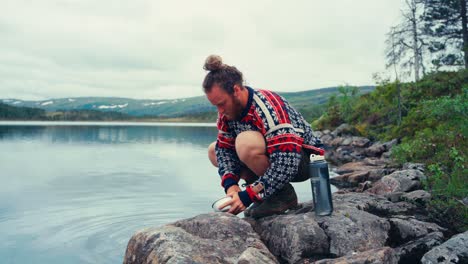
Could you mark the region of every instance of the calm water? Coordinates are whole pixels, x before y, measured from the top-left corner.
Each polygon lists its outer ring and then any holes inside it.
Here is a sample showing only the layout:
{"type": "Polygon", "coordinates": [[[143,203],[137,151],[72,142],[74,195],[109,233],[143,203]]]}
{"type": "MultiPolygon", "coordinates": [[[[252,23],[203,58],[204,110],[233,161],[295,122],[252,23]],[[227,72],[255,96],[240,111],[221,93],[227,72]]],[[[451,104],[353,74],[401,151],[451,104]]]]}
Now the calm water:
{"type": "MultiPolygon", "coordinates": [[[[143,124],[121,123],[50,123],[38,122],[30,123],[2,122],[0,126],[0,263],[121,263],[129,239],[136,230],[152,226],[159,226],[184,218],[211,211],[211,203],[224,195],[217,172],[207,159],[207,146],[216,138],[216,128],[210,124],[143,124]]],[[[310,200],[311,194],[309,182],[294,184],[301,201],[310,200]]]]}

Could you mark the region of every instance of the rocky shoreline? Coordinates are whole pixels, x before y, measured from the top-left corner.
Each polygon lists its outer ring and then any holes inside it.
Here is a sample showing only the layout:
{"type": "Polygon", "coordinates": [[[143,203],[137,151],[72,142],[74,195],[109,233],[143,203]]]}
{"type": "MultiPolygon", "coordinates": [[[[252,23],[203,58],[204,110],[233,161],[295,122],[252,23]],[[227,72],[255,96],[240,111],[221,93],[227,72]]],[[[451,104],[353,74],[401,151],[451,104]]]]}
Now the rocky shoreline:
{"type": "Polygon", "coordinates": [[[406,164],[400,169],[390,162],[391,147],[398,143],[397,140],[373,143],[367,138],[353,136],[353,131],[345,124],[332,131],[316,132],[328,149],[326,159],[339,167],[335,171],[340,175],[332,179],[332,183],[342,189],[333,195],[334,211],[331,216],[319,217],[314,215],[312,202],[303,203],[299,209],[284,214],[259,219],[241,218],[225,213],[209,213],[182,220],[160,227],[149,228],[136,232],[129,241],[124,259],[125,264],[138,263],[322,263],[468,263],[468,231],[449,238],[450,233],[444,228],[430,221],[425,210],[425,204],[432,196],[422,189],[421,180],[425,179],[423,164],[406,164]]]}

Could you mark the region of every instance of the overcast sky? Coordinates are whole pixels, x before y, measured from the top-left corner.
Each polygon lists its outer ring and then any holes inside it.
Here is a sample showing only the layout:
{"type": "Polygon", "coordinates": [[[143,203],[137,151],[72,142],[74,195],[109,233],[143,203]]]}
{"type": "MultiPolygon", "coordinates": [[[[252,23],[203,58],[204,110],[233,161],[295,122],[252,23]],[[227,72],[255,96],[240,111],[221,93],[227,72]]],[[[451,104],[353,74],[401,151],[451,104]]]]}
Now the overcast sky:
{"type": "Polygon", "coordinates": [[[161,99],[203,95],[201,85],[205,72],[202,68],[205,58],[210,54],[219,54],[227,64],[234,65],[243,72],[247,84],[257,88],[270,89],[276,91],[299,91],[346,84],[355,85],[373,84],[372,73],[384,71],[384,40],[389,28],[398,22],[400,9],[403,5],[401,0],[333,0],[275,1],[271,0],[243,1],[216,1],[98,0],[46,0],[40,1],[0,0],[0,98],[11,98],[37,100],[64,97],[93,96],[107,96],[161,99]]]}

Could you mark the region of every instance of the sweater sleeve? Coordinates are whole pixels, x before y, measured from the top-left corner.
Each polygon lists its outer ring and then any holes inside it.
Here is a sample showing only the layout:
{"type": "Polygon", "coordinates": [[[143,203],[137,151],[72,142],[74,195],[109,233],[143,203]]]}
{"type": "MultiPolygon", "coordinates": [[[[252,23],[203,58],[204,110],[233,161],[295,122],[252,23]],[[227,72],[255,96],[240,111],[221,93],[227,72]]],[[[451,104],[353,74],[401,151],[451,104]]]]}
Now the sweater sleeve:
{"type": "Polygon", "coordinates": [[[217,159],[218,167],[218,172],[221,178],[221,184],[227,193],[228,188],[234,185],[238,185],[240,178],[240,167],[241,169],[240,161],[235,150],[235,137],[234,133],[230,130],[226,120],[219,116],[217,125],[218,129],[218,133],[216,146],[215,151],[217,159]]]}

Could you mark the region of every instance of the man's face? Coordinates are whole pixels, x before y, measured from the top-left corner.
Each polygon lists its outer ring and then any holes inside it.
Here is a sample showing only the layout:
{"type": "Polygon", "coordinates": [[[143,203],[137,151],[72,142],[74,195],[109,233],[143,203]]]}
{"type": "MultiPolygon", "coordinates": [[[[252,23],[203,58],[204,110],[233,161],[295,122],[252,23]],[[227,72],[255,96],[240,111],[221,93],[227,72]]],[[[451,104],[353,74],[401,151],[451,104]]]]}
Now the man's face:
{"type": "Polygon", "coordinates": [[[220,85],[214,84],[210,92],[206,93],[208,99],[212,105],[216,106],[219,113],[225,115],[228,120],[238,120],[242,114],[243,108],[241,103],[238,97],[239,95],[239,90],[236,86],[234,89],[234,94],[230,95],[219,86],[220,85]]]}

